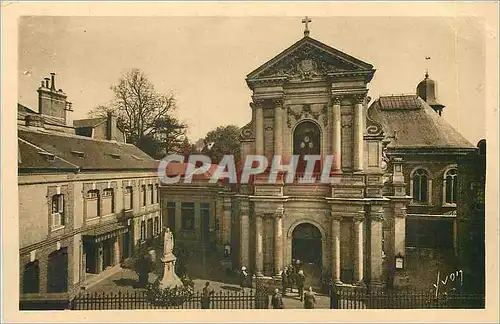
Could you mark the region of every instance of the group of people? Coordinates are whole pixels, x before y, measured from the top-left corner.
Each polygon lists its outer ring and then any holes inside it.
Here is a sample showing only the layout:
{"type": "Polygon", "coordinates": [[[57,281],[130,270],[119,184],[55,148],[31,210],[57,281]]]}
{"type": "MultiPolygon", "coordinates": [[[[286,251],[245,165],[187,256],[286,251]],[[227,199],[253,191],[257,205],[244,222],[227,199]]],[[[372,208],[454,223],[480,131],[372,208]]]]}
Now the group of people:
{"type": "Polygon", "coordinates": [[[296,286],[298,290],[298,294],[301,301],[303,300],[303,293],[306,277],[303,270],[301,266],[300,260],[292,260],[292,264],[286,266],[282,272],[281,276],[282,280],[282,291],[285,296],[288,290],[292,293],[295,286],[296,286]]]}
{"type": "MultiPolygon", "coordinates": [[[[314,293],[312,287],[309,287],[308,291],[307,291],[301,295],[301,302],[303,299],[304,303],[304,308],[307,309],[314,309],[315,307],[316,302],[316,298],[314,293]]],[[[278,288],[276,288],[274,293],[271,299],[271,304],[273,309],[283,309],[284,307],[282,296],[280,293],[278,288]]]]}

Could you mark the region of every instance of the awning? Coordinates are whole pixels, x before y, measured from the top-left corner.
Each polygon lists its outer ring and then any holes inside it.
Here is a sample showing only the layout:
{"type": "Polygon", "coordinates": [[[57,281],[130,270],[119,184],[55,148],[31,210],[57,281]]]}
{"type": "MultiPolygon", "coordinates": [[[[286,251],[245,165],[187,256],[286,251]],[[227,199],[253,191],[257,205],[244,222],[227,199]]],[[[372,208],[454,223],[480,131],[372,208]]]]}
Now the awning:
{"type": "Polygon", "coordinates": [[[96,243],[101,242],[110,238],[112,238],[125,233],[128,232],[128,227],[124,225],[117,223],[112,223],[114,224],[109,224],[101,226],[97,226],[84,232],[83,237],[83,241],[90,241],[96,243]]]}

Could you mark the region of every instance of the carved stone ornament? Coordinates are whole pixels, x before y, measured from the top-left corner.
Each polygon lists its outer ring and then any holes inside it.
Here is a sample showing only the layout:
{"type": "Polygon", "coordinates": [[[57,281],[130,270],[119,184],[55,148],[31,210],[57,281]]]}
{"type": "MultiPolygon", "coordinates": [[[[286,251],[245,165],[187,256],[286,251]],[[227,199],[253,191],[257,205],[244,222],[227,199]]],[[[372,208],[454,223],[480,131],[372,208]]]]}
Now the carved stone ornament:
{"type": "Polygon", "coordinates": [[[290,129],[294,123],[302,119],[308,118],[311,119],[315,119],[316,121],[320,121],[320,117],[323,116],[322,120],[324,125],[327,126],[328,122],[328,110],[327,105],[319,106],[320,105],[303,104],[301,108],[298,106],[293,107],[287,106],[287,124],[290,129]]]}
{"type": "Polygon", "coordinates": [[[372,105],[370,106],[367,111],[366,120],[366,134],[370,136],[383,136],[383,128],[381,124],[373,119],[370,114],[372,105]]]}
{"type": "Polygon", "coordinates": [[[240,133],[240,139],[252,139],[255,137],[254,134],[252,121],[241,128],[240,133]]]}
{"type": "Polygon", "coordinates": [[[258,77],[283,77],[306,79],[319,75],[324,75],[331,72],[354,70],[360,69],[355,65],[345,61],[317,47],[310,44],[305,44],[295,51],[261,73],[258,77]]]}
{"type": "Polygon", "coordinates": [[[352,123],[353,117],[352,115],[343,115],[341,119],[341,127],[344,128],[350,128],[352,127],[352,123]]]}

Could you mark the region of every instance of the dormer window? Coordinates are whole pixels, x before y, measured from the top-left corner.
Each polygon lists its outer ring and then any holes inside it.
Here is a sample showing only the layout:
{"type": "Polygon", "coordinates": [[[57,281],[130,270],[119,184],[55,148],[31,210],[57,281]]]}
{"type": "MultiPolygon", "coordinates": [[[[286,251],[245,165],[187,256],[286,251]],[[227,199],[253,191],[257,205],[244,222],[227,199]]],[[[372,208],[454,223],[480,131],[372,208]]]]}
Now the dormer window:
{"type": "Polygon", "coordinates": [[[41,151],[37,153],[41,154],[40,155],[44,156],[47,160],[47,161],[51,162],[55,161],[55,155],[51,153],[41,151]]]}
{"type": "Polygon", "coordinates": [[[111,153],[109,154],[112,158],[116,159],[120,159],[120,155],[118,154],[111,153]]]}
{"type": "Polygon", "coordinates": [[[75,150],[71,151],[71,154],[75,156],[80,158],[84,158],[85,157],[85,153],[80,151],[76,151],[75,150]]]}
{"type": "Polygon", "coordinates": [[[139,161],[142,160],[142,159],[134,155],[131,155],[131,157],[139,161]]]}

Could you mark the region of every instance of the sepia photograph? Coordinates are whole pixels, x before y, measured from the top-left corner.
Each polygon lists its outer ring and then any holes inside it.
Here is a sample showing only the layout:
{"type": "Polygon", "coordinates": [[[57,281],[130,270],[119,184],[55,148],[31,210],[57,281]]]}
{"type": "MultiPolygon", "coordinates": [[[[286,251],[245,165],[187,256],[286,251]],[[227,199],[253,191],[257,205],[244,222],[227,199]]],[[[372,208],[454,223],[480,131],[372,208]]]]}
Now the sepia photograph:
{"type": "MultiPolygon", "coordinates": [[[[498,51],[493,58],[487,44],[498,46],[498,12],[493,22],[477,15],[435,13],[431,15],[362,14],[347,10],[345,15],[319,3],[308,11],[306,6],[251,14],[235,4],[209,13],[207,3],[183,13],[150,10],[148,15],[132,10],[116,14],[125,4],[108,4],[109,14],[82,10],[84,3],[65,15],[45,3],[40,14],[21,14],[13,21],[15,48],[11,49],[17,63],[9,68],[13,101],[2,105],[2,122],[11,124],[12,135],[2,126],[2,142],[11,144],[11,168],[2,168],[2,176],[11,171],[18,184],[3,184],[2,192],[17,198],[2,201],[13,213],[7,233],[5,211],[2,216],[3,260],[13,270],[2,274],[2,286],[9,280],[9,290],[17,291],[16,313],[103,314],[95,311],[165,311],[187,310],[203,322],[205,314],[194,311],[267,310],[258,320],[284,320],[272,310],[312,309],[336,314],[347,309],[358,315],[371,310],[485,310],[493,306],[498,319],[498,300],[486,300],[488,289],[498,290],[497,110],[498,106],[498,78],[498,51]],[[5,235],[17,235],[8,242],[5,235]]],[[[498,3],[489,3],[482,11],[498,9],[498,3]]],[[[356,3],[369,11],[374,4],[356,3]]],[[[2,74],[2,86],[5,94],[6,73],[2,74]]],[[[321,312],[327,322],[336,320],[321,312]]],[[[5,16],[10,8],[2,3],[5,16]]]]}

